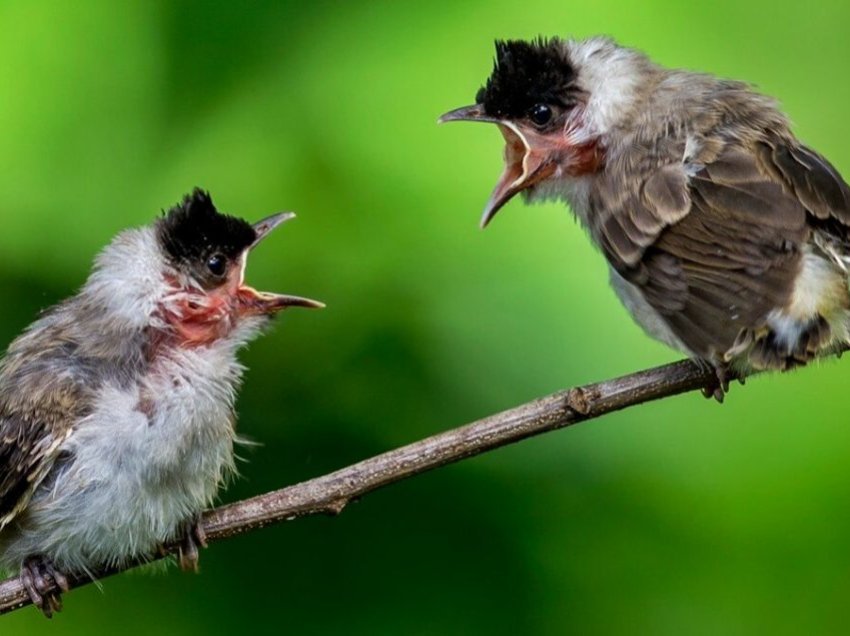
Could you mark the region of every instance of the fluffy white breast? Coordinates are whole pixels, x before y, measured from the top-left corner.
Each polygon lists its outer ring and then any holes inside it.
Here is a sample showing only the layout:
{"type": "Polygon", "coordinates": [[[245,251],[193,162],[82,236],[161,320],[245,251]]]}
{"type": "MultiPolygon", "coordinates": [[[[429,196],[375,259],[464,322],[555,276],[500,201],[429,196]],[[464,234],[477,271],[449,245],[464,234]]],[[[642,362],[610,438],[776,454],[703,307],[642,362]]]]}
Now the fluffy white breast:
{"type": "Polygon", "coordinates": [[[233,422],[233,405],[242,370],[235,358],[236,343],[230,341],[209,346],[174,351],[158,360],[145,376],[127,387],[109,381],[98,392],[95,411],[79,421],[61,449],[73,460],[60,461],[48,481],[39,489],[17,527],[0,550],[5,565],[16,568],[28,554],[45,554],[64,571],[80,571],[97,564],[115,565],[135,556],[153,553],[160,544],[176,539],[194,515],[210,505],[226,477],[234,472],[233,447],[236,438],[233,422]]]}

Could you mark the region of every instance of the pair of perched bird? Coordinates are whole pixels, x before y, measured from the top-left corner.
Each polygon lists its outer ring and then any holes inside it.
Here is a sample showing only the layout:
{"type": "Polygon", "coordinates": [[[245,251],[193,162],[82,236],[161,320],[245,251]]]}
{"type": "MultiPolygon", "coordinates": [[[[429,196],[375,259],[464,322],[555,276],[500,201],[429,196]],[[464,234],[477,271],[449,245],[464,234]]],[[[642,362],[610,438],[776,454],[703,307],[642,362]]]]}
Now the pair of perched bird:
{"type": "MultiPolygon", "coordinates": [[[[484,211],[483,226],[520,191],[530,200],[558,198],[567,202],[609,262],[613,288],[640,325],[651,335],[714,367],[718,376],[717,398],[722,396],[729,372],[791,368],[850,342],[850,188],[821,155],[797,141],[776,103],[742,83],[658,66],[641,53],[603,38],[576,41],[556,39],[498,42],[495,68],[471,106],[449,112],[440,119],[494,122],[506,138],[505,169],[484,211]]],[[[203,536],[197,516],[211,502],[224,476],[232,470],[234,433],[233,401],[241,371],[235,354],[276,312],[291,306],[320,307],[322,303],[299,297],[258,292],[243,282],[248,252],[289,215],[276,215],[253,225],[218,212],[207,194],[198,189],[151,226],[122,233],[99,255],[90,278],[78,294],[48,311],[11,344],[0,366],[0,563],[18,569],[31,598],[47,615],[61,607],[56,587],[67,588],[66,573],[90,573],[154,553],[165,543],[181,541],[181,566],[193,567],[203,536]]]]}

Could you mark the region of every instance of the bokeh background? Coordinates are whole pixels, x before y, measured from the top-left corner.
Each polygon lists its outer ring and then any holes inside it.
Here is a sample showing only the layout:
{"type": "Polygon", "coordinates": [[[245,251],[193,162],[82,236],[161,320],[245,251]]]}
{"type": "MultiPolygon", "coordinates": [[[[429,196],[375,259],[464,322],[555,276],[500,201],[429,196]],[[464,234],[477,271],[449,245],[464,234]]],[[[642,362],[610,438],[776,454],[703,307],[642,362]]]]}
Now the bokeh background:
{"type": "MultiPolygon", "coordinates": [[[[220,208],[253,220],[278,209],[297,209],[300,218],[258,249],[248,273],[255,286],[314,296],[329,303],[324,312],[291,311],[243,356],[249,370],[239,404],[241,430],[263,444],[244,451],[243,477],[222,498],[229,501],[281,487],[568,386],[605,379],[678,357],[639,332],[608,288],[605,267],[564,207],[510,204],[485,233],[477,228],[479,212],[500,170],[502,141],[495,128],[470,125],[436,126],[438,114],[469,102],[491,68],[493,37],[610,34],[666,63],[750,80],[784,102],[800,136],[849,173],[850,5],[845,2],[504,1],[404,3],[382,2],[37,2],[0,1],[0,308],[0,339],[6,344],[43,308],[78,288],[96,251],[123,227],[147,223],[197,184],[210,189],[220,208]]],[[[372,494],[337,517],[301,520],[217,544],[202,555],[202,574],[121,575],[66,596],[66,611],[49,623],[31,608],[0,618],[2,634],[185,634],[751,634],[846,633],[850,624],[850,429],[847,362],[829,361],[793,375],[763,377],[734,389],[723,407],[692,394],[633,409],[463,462],[372,494]]]]}

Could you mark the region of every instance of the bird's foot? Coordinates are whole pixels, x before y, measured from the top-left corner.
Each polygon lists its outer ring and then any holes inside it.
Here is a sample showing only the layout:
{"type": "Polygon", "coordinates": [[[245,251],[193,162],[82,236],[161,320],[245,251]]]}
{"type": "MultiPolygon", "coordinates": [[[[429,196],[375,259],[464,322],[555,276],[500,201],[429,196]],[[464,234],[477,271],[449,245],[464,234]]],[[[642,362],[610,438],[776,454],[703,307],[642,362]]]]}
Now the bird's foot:
{"type": "Polygon", "coordinates": [[[178,564],[183,571],[189,571],[198,572],[199,549],[207,547],[206,535],[200,517],[197,517],[187,525],[184,535],[178,547],[178,564]]]}
{"type": "MultiPolygon", "coordinates": [[[[717,402],[722,404],[726,395],[729,391],[730,381],[735,378],[728,365],[717,363],[709,363],[715,374],[715,382],[703,388],[702,393],[707,398],[714,398],[717,402]]],[[[742,385],[744,383],[743,379],[739,379],[742,385]]]]}
{"type": "Polygon", "coordinates": [[[41,556],[31,556],[26,559],[22,565],[20,575],[21,580],[33,604],[41,610],[47,618],[51,618],[54,612],[59,612],[62,608],[61,593],[69,591],[70,587],[67,577],[60,571],[55,568],[50,560],[41,556]]]}

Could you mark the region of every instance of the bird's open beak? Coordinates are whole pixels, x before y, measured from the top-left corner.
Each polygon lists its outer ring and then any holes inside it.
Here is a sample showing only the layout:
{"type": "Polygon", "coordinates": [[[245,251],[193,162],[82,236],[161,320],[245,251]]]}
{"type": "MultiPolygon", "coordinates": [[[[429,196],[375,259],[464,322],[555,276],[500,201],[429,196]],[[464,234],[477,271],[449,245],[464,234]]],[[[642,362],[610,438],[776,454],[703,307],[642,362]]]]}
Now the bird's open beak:
{"type": "Polygon", "coordinates": [[[471,121],[493,123],[497,124],[506,142],[504,155],[505,167],[485,207],[480,223],[483,229],[503,206],[517,194],[550,176],[555,172],[557,165],[551,158],[552,153],[544,137],[532,131],[521,129],[511,121],[486,115],[481,105],[476,104],[451,111],[441,116],[437,122],[442,123],[454,121],[471,121]]]}
{"type": "MultiPolygon", "coordinates": [[[[293,306],[312,308],[325,308],[324,303],[304,297],[266,292],[262,292],[244,284],[244,260],[236,295],[236,299],[238,303],[238,311],[241,316],[250,315],[271,314],[293,306]]],[[[254,249],[274,228],[296,216],[291,212],[283,212],[268,217],[254,224],[253,227],[256,233],[256,238],[248,250],[254,249]]]]}

